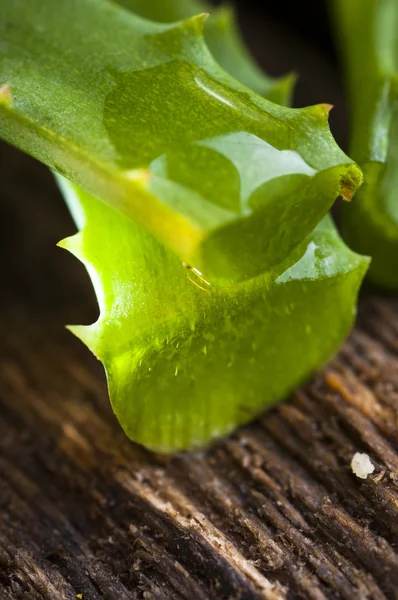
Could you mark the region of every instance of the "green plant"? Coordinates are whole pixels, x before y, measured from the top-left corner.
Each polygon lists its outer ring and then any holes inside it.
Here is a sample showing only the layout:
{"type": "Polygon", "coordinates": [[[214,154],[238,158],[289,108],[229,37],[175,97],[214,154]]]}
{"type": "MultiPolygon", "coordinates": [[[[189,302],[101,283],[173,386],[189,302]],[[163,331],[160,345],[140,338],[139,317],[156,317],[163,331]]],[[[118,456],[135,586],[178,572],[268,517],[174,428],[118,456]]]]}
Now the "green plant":
{"type": "Polygon", "coordinates": [[[293,74],[280,78],[273,78],[266,75],[254,62],[240,38],[232,7],[225,5],[216,8],[201,0],[165,0],[161,1],[133,0],[115,0],[121,5],[138,15],[150,20],[158,22],[170,23],[189,18],[202,13],[210,13],[205,25],[205,39],[207,46],[218,63],[231,75],[257,93],[278,104],[286,105],[290,103],[292,88],[296,78],[293,74]]]}
{"type": "MultiPolygon", "coordinates": [[[[71,328],[105,364],[112,406],[129,437],[159,451],[199,446],[253,418],[264,406],[286,395],[334,352],[353,323],[357,292],[369,261],[345,247],[326,213],[338,195],[349,201],[363,178],[359,169],[336,145],[327,126],[328,106],[293,109],[271,103],[237,81],[216,63],[203,40],[204,15],[171,24],[150,22],[107,0],[63,0],[54,11],[54,0],[8,0],[0,6],[0,70],[4,82],[0,112],[0,135],[60,172],[59,183],[80,231],[61,243],[84,262],[93,281],[100,308],[99,320],[91,326],[71,328]]],[[[284,99],[290,83],[265,80],[263,92],[284,99]]],[[[177,10],[182,3],[167,1],[168,11],[177,10]]],[[[139,11],[139,0],[122,1],[139,11]]],[[[248,57],[241,55],[240,70],[248,57]]],[[[216,17],[211,27],[221,27],[216,17]]]]}
{"type": "Polygon", "coordinates": [[[337,30],[347,71],[347,79],[351,103],[351,154],[360,164],[365,176],[364,185],[353,205],[344,209],[342,225],[344,237],[357,251],[373,256],[368,276],[373,282],[386,288],[398,289],[398,116],[398,3],[394,0],[334,0],[337,30]]]}

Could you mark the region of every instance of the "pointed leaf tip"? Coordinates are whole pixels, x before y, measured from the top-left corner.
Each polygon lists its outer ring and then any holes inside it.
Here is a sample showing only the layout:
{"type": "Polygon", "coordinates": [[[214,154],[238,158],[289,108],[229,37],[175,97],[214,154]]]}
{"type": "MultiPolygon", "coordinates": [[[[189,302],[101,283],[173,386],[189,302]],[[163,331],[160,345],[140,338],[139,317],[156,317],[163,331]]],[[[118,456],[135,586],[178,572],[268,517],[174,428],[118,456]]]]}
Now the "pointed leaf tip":
{"type": "Polygon", "coordinates": [[[324,111],[327,116],[334,107],[334,105],[332,104],[327,103],[323,103],[320,105],[324,110],[324,111]]]}
{"type": "Polygon", "coordinates": [[[310,107],[310,110],[313,116],[314,116],[318,119],[323,123],[327,123],[329,118],[329,114],[333,107],[333,105],[331,104],[325,103],[321,103],[310,107]]]}
{"type": "Polygon", "coordinates": [[[75,234],[69,237],[63,239],[58,242],[57,246],[69,252],[81,261],[83,254],[81,250],[81,245],[82,235],[80,231],[75,234]]]}
{"type": "Polygon", "coordinates": [[[65,238],[57,242],[56,246],[61,248],[64,249],[69,250],[69,239],[71,238],[65,238]]]}
{"type": "Polygon", "coordinates": [[[67,325],[66,328],[69,331],[84,343],[93,353],[95,355],[90,345],[90,336],[89,334],[90,330],[90,326],[80,325],[67,325]]]}
{"type": "Polygon", "coordinates": [[[210,12],[204,12],[186,19],[182,20],[182,24],[185,30],[190,33],[199,37],[203,36],[205,24],[210,15],[210,12]]]}

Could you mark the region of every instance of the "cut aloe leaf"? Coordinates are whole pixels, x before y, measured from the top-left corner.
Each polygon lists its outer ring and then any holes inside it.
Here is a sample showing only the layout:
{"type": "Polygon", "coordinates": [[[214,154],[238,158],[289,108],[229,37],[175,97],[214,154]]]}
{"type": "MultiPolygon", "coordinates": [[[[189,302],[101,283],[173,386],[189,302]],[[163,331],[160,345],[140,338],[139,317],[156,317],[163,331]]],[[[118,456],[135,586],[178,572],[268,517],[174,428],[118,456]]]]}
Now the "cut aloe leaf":
{"type": "Polygon", "coordinates": [[[352,127],[351,136],[351,155],[361,164],[365,177],[365,182],[354,205],[344,208],[342,225],[345,239],[358,251],[373,256],[368,276],[376,284],[392,289],[398,289],[398,77],[398,3],[394,0],[335,0],[336,26],[340,39],[344,61],[347,66],[347,81],[350,94],[352,127]]]}
{"type": "Polygon", "coordinates": [[[125,8],[104,0],[40,0],[10,0],[0,5],[0,72],[5,82],[0,91],[0,134],[74,181],[58,176],[59,184],[80,231],[60,244],[85,263],[96,292],[101,315],[93,325],[70,327],[105,365],[112,406],[128,437],[153,449],[167,451],[199,447],[255,417],[266,406],[285,396],[333,354],[353,323],[358,289],[369,261],[344,246],[326,212],[338,194],[349,201],[362,180],[361,170],[337,148],[327,126],[328,105],[295,110],[274,105],[231,78],[232,74],[264,95],[285,102],[290,80],[276,81],[260,75],[248,58],[232,25],[230,14],[221,9],[206,22],[203,16],[194,17],[196,2],[121,0],[125,8]],[[228,76],[214,60],[203,38],[203,26],[207,42],[228,76]],[[131,9],[160,22],[155,24],[131,13],[131,9]]]}
{"type": "Polygon", "coordinates": [[[100,307],[100,317],[94,325],[73,327],[73,331],[103,363],[106,370],[112,406],[127,436],[153,450],[168,451],[202,446],[215,437],[224,436],[238,425],[253,419],[264,407],[285,396],[334,353],[352,325],[358,290],[368,263],[367,259],[350,251],[340,239],[328,216],[286,261],[277,268],[256,278],[228,287],[212,286],[198,270],[189,268],[140,226],[63,179],[61,188],[79,227],[79,233],[61,243],[85,264],[93,282],[100,307]]]}

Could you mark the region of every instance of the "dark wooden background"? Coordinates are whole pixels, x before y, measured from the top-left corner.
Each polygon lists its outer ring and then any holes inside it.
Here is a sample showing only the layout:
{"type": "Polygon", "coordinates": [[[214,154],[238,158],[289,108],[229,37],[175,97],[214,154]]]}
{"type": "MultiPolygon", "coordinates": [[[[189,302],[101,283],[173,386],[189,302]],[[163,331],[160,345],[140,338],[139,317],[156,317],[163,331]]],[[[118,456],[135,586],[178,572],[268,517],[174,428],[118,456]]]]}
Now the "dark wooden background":
{"type": "MultiPolygon", "coordinates": [[[[102,367],[64,327],[64,323],[91,322],[98,312],[89,281],[82,267],[70,255],[54,246],[58,240],[74,232],[74,226],[47,170],[13,149],[0,146],[0,600],[100,600],[176,600],[339,599],[354,600],[398,598],[398,299],[366,289],[360,302],[359,323],[337,357],[302,390],[254,423],[201,454],[182,454],[169,458],[151,454],[126,440],[110,410],[102,367]],[[356,451],[368,453],[376,469],[366,480],[357,479],[349,465],[356,451]]],[[[315,37],[304,44],[290,22],[264,20],[249,4],[241,6],[242,24],[257,55],[269,70],[280,73],[294,66],[303,72],[297,103],[327,101],[339,104],[334,126],[344,144],[346,115],[329,42],[315,37]]]]}

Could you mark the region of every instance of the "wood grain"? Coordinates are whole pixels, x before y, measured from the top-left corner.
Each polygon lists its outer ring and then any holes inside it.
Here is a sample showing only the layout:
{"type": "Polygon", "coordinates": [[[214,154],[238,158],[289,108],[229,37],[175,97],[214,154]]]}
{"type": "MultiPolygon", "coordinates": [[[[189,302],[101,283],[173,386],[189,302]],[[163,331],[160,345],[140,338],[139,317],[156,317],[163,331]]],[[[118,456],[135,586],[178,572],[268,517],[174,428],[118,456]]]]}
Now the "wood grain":
{"type": "Polygon", "coordinates": [[[398,598],[398,299],[367,292],[361,301],[359,323],[345,345],[329,366],[289,400],[270,411],[259,420],[201,454],[182,454],[169,458],[151,454],[126,440],[110,410],[102,367],[64,327],[67,322],[89,322],[96,317],[96,304],[86,275],[77,262],[54,244],[75,229],[47,171],[4,145],[0,150],[0,246],[1,250],[0,329],[0,600],[73,600],[82,596],[84,600],[190,600],[375,599],[398,598]],[[351,471],[350,462],[356,451],[367,453],[376,469],[366,480],[359,480],[351,471]]]}

